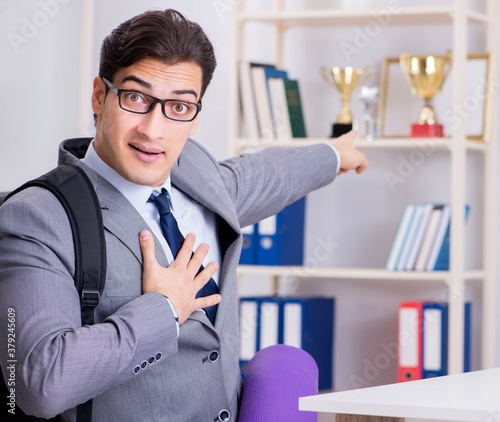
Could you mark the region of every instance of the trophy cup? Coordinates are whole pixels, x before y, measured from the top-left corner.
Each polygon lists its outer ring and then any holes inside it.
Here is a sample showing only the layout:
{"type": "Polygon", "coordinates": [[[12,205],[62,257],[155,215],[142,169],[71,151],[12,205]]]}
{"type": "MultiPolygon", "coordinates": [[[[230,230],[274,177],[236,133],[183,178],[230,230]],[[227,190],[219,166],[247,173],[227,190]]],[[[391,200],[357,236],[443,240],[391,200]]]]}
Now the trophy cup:
{"type": "Polygon", "coordinates": [[[411,129],[411,137],[443,137],[443,126],[437,121],[436,114],[432,105],[432,99],[441,88],[450,69],[451,55],[447,54],[442,56],[412,56],[407,53],[403,53],[400,57],[399,62],[405,76],[411,87],[412,93],[421,97],[424,101],[424,105],[421,109],[417,123],[412,124],[411,129]]]}
{"type": "Polygon", "coordinates": [[[341,95],[341,108],[336,121],[333,125],[331,137],[335,138],[352,130],[353,124],[353,117],[350,108],[350,97],[353,92],[361,81],[366,79],[372,73],[372,69],[365,70],[358,68],[347,67],[342,69],[338,67],[334,67],[330,69],[322,66],[321,71],[323,79],[329,84],[337,89],[341,95]]]}

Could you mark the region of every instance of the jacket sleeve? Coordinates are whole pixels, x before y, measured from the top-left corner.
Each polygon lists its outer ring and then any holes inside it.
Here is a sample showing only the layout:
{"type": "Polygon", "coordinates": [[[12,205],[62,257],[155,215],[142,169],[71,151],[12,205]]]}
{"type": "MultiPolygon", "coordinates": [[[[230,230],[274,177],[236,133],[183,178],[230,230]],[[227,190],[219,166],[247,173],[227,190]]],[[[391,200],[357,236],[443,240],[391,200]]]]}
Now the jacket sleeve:
{"type": "Polygon", "coordinates": [[[312,191],[320,188],[332,182],[335,178],[338,163],[336,154],[330,146],[325,144],[316,144],[311,146],[287,148],[270,148],[257,153],[247,154],[221,162],[222,173],[227,187],[234,201],[239,218],[241,227],[256,223],[262,219],[275,214],[285,207],[312,191]]]}
{"type": "Polygon", "coordinates": [[[147,293],[130,301],[100,323],[90,326],[81,326],[79,297],[73,282],[74,262],[73,243],[70,226],[64,210],[55,197],[49,192],[39,188],[29,188],[4,203],[0,209],[0,338],[8,339],[8,310],[14,314],[12,330],[15,336],[14,356],[8,356],[7,347],[1,347],[0,356],[4,380],[14,375],[16,402],[25,413],[50,418],[134,377],[134,369],[138,363],[159,352],[166,356],[177,352],[177,342],[171,339],[177,337],[177,328],[170,308],[164,297],[155,293],[147,293]],[[7,371],[8,362],[13,360],[13,371],[7,371]]]}

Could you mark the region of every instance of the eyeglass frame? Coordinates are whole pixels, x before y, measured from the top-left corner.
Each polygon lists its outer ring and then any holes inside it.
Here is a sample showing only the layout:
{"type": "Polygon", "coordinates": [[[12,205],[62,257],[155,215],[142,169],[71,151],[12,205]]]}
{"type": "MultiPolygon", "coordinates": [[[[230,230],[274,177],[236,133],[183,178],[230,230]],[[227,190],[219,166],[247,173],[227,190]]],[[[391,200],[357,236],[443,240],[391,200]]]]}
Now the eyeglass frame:
{"type": "Polygon", "coordinates": [[[116,94],[118,98],[119,107],[123,110],[131,113],[144,115],[149,113],[153,110],[157,103],[161,104],[161,109],[164,116],[169,120],[181,122],[192,122],[198,115],[202,108],[201,102],[196,103],[188,101],[173,99],[160,99],[149,94],[147,94],[137,90],[120,89],[107,79],[104,77],[100,77],[104,81],[108,88],[116,94]],[[149,97],[153,100],[149,107],[147,111],[143,112],[139,111],[135,111],[124,108],[121,103],[121,94],[127,92],[131,92],[149,97]],[[173,101],[185,103],[193,105],[196,107],[196,112],[192,118],[188,120],[182,120],[169,117],[166,113],[165,108],[166,102],[173,101]]]}

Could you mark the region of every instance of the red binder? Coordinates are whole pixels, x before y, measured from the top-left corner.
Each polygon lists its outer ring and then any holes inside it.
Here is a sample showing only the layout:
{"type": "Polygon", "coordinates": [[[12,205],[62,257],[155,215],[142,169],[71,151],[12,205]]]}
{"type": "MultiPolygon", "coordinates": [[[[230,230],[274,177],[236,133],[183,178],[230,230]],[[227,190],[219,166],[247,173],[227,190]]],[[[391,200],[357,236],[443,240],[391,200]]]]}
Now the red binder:
{"type": "Polygon", "coordinates": [[[399,309],[399,330],[398,377],[398,382],[404,382],[423,378],[422,377],[422,302],[401,302],[399,309]]]}

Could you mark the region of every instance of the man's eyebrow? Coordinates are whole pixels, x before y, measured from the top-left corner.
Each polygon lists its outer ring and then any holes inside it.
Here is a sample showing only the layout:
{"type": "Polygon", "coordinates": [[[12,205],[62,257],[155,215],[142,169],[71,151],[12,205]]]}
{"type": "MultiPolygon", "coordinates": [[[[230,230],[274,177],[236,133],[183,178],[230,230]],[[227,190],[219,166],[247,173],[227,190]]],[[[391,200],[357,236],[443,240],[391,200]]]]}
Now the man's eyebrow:
{"type": "MultiPolygon", "coordinates": [[[[121,82],[122,84],[128,81],[132,81],[135,82],[148,89],[149,89],[153,88],[151,84],[134,75],[131,75],[124,77],[121,82]]],[[[198,94],[195,90],[189,89],[180,89],[172,92],[172,94],[177,95],[183,95],[188,94],[193,95],[196,99],[198,98],[198,94]]]]}
{"type": "Polygon", "coordinates": [[[128,81],[132,81],[136,82],[146,88],[151,89],[152,87],[153,86],[149,83],[145,81],[134,75],[130,75],[125,77],[124,77],[121,82],[123,85],[123,83],[128,81]]]}
{"type": "Polygon", "coordinates": [[[173,91],[173,94],[177,95],[181,95],[188,94],[193,95],[197,100],[198,96],[198,95],[196,91],[189,89],[180,89],[182,90],[177,90],[173,91]]]}

